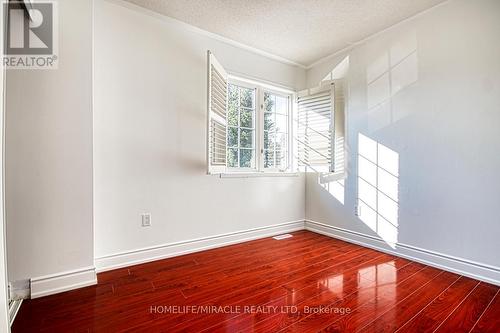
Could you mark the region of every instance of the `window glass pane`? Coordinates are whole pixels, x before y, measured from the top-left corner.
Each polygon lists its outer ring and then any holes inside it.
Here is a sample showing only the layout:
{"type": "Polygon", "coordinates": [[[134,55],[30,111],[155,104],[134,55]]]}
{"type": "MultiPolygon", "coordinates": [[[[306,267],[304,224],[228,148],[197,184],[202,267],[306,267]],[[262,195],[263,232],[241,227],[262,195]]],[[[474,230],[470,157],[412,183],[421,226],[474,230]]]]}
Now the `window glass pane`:
{"type": "Polygon", "coordinates": [[[275,101],[274,100],[274,96],[271,94],[267,92],[265,92],[264,95],[264,106],[265,112],[273,112],[274,110],[275,101]]]}
{"type": "Polygon", "coordinates": [[[264,131],[264,149],[274,149],[275,132],[264,131]]]}
{"type": "Polygon", "coordinates": [[[270,97],[272,95],[268,92],[264,92],[264,102],[266,103],[270,97]]]}
{"type": "Polygon", "coordinates": [[[249,168],[254,168],[254,150],[252,149],[240,149],[240,167],[249,168]]]}
{"type": "Polygon", "coordinates": [[[239,100],[238,95],[239,97],[238,87],[230,84],[228,87],[228,125],[231,126],[238,126],[238,114],[239,100]]]}
{"type": "Polygon", "coordinates": [[[287,169],[288,165],[287,151],[285,150],[277,150],[276,153],[276,168],[283,170],[287,169]]]}
{"type": "Polygon", "coordinates": [[[276,133],[276,142],[275,144],[276,150],[287,150],[287,142],[288,137],[286,133],[276,133]]]}
{"type": "Polygon", "coordinates": [[[244,129],[240,129],[240,147],[245,148],[253,148],[253,137],[254,131],[252,130],[244,129]]]}
{"type": "Polygon", "coordinates": [[[253,108],[254,104],[254,89],[252,89],[244,88],[240,87],[240,102],[242,107],[253,108]]]}
{"type": "Polygon", "coordinates": [[[288,113],[288,97],[276,96],[276,113],[287,115],[288,113]]]}
{"type": "Polygon", "coordinates": [[[243,127],[253,128],[254,127],[253,122],[253,110],[249,109],[246,109],[242,108],[240,112],[240,126],[243,127]]]}
{"type": "Polygon", "coordinates": [[[267,168],[273,168],[274,166],[274,151],[272,150],[264,150],[264,167],[267,168]]]}
{"type": "Polygon", "coordinates": [[[276,130],[279,132],[288,132],[288,117],[286,116],[277,114],[276,117],[276,130]]]}
{"type": "Polygon", "coordinates": [[[287,167],[288,159],[287,154],[289,150],[288,146],[289,118],[289,96],[279,96],[269,92],[264,92],[264,105],[265,109],[264,116],[264,149],[266,150],[264,156],[264,168],[273,168],[286,169],[287,167]]]}
{"type": "Polygon", "coordinates": [[[228,103],[233,105],[238,106],[238,98],[239,90],[237,86],[230,84],[228,86],[228,103]]]}
{"type": "Polygon", "coordinates": [[[228,167],[237,168],[241,167],[250,168],[255,168],[255,127],[255,107],[256,89],[248,88],[233,84],[229,84],[228,99],[228,148],[227,152],[228,158],[228,167]]]}
{"type": "Polygon", "coordinates": [[[272,113],[264,113],[264,130],[273,130],[275,129],[274,120],[275,115],[272,113]]]}
{"type": "Polygon", "coordinates": [[[231,104],[231,102],[228,106],[228,125],[231,126],[238,126],[238,110],[235,104],[231,104]]]}
{"type": "Polygon", "coordinates": [[[237,147],[238,145],[238,130],[237,128],[229,127],[228,130],[228,146],[231,147],[237,147]]]}
{"type": "Polygon", "coordinates": [[[228,151],[227,161],[228,167],[237,167],[238,165],[238,149],[234,148],[229,148],[228,151]]]}

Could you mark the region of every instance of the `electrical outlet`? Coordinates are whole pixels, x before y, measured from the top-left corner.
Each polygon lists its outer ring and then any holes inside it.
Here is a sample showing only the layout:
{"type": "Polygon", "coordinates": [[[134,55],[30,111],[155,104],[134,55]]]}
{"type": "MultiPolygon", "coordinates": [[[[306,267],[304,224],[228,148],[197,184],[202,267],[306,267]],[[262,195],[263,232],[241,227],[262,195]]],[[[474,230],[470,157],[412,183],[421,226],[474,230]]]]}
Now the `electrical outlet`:
{"type": "Polygon", "coordinates": [[[145,213],[141,215],[142,219],[142,227],[146,227],[151,226],[151,213],[145,213]]]}

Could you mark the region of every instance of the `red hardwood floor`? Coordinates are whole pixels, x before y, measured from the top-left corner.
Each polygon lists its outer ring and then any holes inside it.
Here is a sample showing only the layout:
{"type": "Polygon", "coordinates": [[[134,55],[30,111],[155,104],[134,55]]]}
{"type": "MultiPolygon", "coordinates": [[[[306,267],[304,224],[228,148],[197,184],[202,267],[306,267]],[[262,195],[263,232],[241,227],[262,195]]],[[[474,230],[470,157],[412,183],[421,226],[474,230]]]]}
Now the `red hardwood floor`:
{"type": "Polygon", "coordinates": [[[499,287],[307,231],[293,232],[294,237],[280,241],[268,238],[115,270],[99,274],[97,285],[24,302],[13,325],[13,332],[278,332],[395,332],[500,332],[500,296],[499,287]]]}

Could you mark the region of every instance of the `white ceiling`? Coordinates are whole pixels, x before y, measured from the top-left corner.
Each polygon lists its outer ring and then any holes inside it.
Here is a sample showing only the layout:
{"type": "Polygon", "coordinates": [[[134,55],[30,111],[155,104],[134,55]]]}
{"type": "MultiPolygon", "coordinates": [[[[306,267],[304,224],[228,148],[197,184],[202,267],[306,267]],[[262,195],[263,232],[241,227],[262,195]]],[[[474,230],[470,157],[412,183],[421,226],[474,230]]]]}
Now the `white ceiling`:
{"type": "Polygon", "coordinates": [[[445,0],[127,0],[127,1],[185,22],[205,30],[306,66],[328,55],[347,47],[352,43],[356,42],[444,1],[445,0]]]}

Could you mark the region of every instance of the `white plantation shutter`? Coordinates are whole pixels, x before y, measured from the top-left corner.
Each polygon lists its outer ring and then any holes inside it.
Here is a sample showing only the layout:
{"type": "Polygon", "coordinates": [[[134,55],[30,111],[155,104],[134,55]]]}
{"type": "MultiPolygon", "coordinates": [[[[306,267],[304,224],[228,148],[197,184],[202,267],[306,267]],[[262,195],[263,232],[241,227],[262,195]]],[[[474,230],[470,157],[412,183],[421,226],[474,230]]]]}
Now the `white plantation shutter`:
{"type": "Polygon", "coordinates": [[[345,167],[345,154],[344,149],[345,126],[344,115],[345,109],[344,82],[340,80],[330,81],[318,88],[313,88],[299,92],[297,98],[298,112],[297,116],[298,126],[298,131],[297,138],[299,166],[306,166],[318,172],[344,173],[345,167]]]}
{"type": "Polygon", "coordinates": [[[207,136],[207,165],[209,174],[224,172],[226,168],[227,144],[227,80],[228,76],[226,72],[210,51],[208,51],[208,85],[207,136]]]}
{"type": "Polygon", "coordinates": [[[345,80],[333,80],[334,102],[333,112],[334,116],[333,135],[333,153],[334,151],[331,172],[342,174],[345,177],[346,163],[346,126],[345,119],[346,97],[345,90],[346,92],[345,80]]]}
{"type": "Polygon", "coordinates": [[[332,134],[331,124],[332,120],[332,106],[333,102],[331,89],[330,85],[322,88],[309,89],[298,93],[297,101],[298,109],[297,120],[298,118],[298,129],[297,140],[299,165],[311,167],[313,170],[322,171],[326,171],[324,168],[330,165],[332,157],[332,146],[331,148],[332,134]]]}

